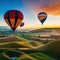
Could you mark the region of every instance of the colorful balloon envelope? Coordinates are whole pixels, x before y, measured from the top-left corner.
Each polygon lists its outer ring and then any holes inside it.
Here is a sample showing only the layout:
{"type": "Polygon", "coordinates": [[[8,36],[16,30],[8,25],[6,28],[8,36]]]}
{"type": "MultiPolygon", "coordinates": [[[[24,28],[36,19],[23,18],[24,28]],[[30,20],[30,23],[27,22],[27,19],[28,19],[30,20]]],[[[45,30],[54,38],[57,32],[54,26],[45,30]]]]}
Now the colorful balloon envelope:
{"type": "Polygon", "coordinates": [[[20,26],[21,27],[25,26],[24,25],[24,22],[22,22],[20,26]]]}
{"type": "Polygon", "coordinates": [[[7,24],[11,27],[13,31],[22,23],[23,17],[23,13],[21,11],[15,10],[10,10],[5,13],[4,18],[7,24]]]}
{"type": "Polygon", "coordinates": [[[47,14],[45,12],[41,12],[38,14],[38,18],[42,24],[44,23],[47,18],[47,14]]]}

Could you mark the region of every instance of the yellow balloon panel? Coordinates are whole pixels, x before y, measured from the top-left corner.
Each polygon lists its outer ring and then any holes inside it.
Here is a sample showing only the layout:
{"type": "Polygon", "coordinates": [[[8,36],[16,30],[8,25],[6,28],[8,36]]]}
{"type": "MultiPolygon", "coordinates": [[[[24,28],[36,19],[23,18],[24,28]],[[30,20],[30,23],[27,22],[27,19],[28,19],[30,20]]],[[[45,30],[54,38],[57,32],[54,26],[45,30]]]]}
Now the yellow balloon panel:
{"type": "Polygon", "coordinates": [[[21,19],[17,19],[17,21],[16,24],[15,24],[15,19],[10,19],[10,23],[9,22],[8,19],[5,20],[6,22],[13,29],[14,28],[16,29],[18,27],[18,25],[20,25],[22,23],[22,20],[21,19]],[[11,23],[11,24],[10,24],[11,23]],[[15,26],[14,26],[15,25],[15,26]]]}
{"type": "Polygon", "coordinates": [[[18,20],[16,23],[15,28],[19,27],[17,26],[20,25],[21,25],[22,21],[23,20],[19,19],[18,20]]]}
{"type": "Polygon", "coordinates": [[[8,21],[8,19],[5,20],[7,24],[11,27],[8,21]]]}
{"type": "Polygon", "coordinates": [[[45,16],[38,16],[38,19],[41,20],[45,18],[45,16]]]}
{"type": "Polygon", "coordinates": [[[14,29],[14,27],[15,19],[10,19],[11,24],[14,29]]]}

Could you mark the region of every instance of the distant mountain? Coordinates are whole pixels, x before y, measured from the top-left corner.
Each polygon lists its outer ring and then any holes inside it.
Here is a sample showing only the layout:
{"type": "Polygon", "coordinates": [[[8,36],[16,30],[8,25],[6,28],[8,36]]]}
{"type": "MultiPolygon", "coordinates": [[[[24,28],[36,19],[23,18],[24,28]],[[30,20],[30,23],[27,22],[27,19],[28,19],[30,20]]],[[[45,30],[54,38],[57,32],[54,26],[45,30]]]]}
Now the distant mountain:
{"type": "Polygon", "coordinates": [[[59,33],[60,33],[60,28],[41,28],[43,29],[38,29],[30,31],[31,32],[50,32],[55,31],[59,33]]]}
{"type": "Polygon", "coordinates": [[[5,26],[0,26],[0,30],[3,30],[1,31],[6,30],[11,30],[9,27],[5,26]]]}
{"type": "Polygon", "coordinates": [[[28,32],[33,30],[35,29],[28,29],[30,28],[23,29],[19,28],[18,30],[17,28],[17,31],[24,32],[28,32]]]}
{"type": "MultiPolygon", "coordinates": [[[[23,32],[28,32],[34,30],[32,29],[25,29],[17,28],[16,31],[23,32]]],[[[10,27],[6,26],[0,26],[0,31],[8,30],[12,30],[10,27]]]]}

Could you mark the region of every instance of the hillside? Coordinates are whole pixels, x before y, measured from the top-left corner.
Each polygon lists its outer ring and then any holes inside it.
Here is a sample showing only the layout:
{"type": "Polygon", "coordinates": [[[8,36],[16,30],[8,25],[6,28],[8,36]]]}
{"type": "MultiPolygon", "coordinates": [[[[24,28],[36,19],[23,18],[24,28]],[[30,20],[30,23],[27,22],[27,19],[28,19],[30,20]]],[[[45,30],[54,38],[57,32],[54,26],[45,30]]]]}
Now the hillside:
{"type": "Polygon", "coordinates": [[[41,28],[43,29],[38,29],[30,31],[31,32],[50,32],[54,31],[58,33],[60,33],[60,28],[41,28]]]}
{"type": "Polygon", "coordinates": [[[15,36],[10,36],[12,37],[6,37],[0,38],[0,43],[10,42],[19,41],[23,41],[19,39],[15,36]]]}
{"type": "Polygon", "coordinates": [[[38,46],[39,45],[38,42],[35,42],[27,40],[24,38],[16,36],[11,36],[13,37],[6,37],[0,38],[0,48],[18,48],[22,49],[22,50],[27,48],[28,49],[32,49],[38,46]]]}
{"type": "Polygon", "coordinates": [[[12,43],[8,43],[1,45],[0,44],[0,48],[30,48],[27,46],[25,46],[21,44],[15,43],[17,42],[14,43],[10,42],[12,43]]]}
{"type": "Polygon", "coordinates": [[[38,58],[39,60],[58,60],[58,57],[60,59],[60,40],[55,40],[55,41],[52,41],[45,44],[44,45],[38,44],[38,42],[35,41],[35,42],[34,41],[29,41],[21,37],[13,36],[12,37],[4,37],[4,38],[0,38],[1,43],[0,43],[0,47],[1,49],[0,49],[0,54],[1,55],[0,58],[2,60],[2,59],[6,59],[7,60],[7,59],[12,59],[14,58],[19,60],[37,60],[38,58]],[[20,55],[16,57],[15,55],[20,55]],[[21,55],[22,52],[24,53],[21,55]],[[12,57],[9,57],[9,56],[12,56],[12,57]],[[11,54],[9,52],[11,52],[11,54]],[[13,54],[13,55],[10,55],[13,54]],[[19,51],[17,52],[17,51],[19,51]],[[4,49],[3,49],[4,48],[4,49]],[[21,56],[20,56],[21,55],[21,56]],[[14,56],[15,56],[15,57],[14,56]]]}
{"type": "Polygon", "coordinates": [[[0,26],[0,30],[12,30],[7,26],[0,26]]]}
{"type": "Polygon", "coordinates": [[[48,43],[41,47],[37,48],[38,50],[43,52],[49,55],[51,55],[55,56],[60,57],[60,40],[54,40],[56,41],[52,41],[48,43]]]}

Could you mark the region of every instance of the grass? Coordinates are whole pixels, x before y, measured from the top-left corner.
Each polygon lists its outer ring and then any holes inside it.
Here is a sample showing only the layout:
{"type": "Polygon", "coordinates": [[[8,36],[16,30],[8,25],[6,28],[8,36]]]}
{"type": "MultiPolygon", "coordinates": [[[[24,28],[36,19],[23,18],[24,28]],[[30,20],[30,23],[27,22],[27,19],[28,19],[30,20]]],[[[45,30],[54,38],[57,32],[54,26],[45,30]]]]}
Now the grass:
{"type": "Polygon", "coordinates": [[[36,42],[31,42],[31,43],[27,41],[30,41],[26,39],[21,37],[15,36],[17,37],[13,37],[5,38],[5,41],[3,37],[3,40],[1,42],[3,43],[0,44],[0,48],[32,48],[32,49],[39,45],[38,42],[36,45],[36,42]],[[15,40],[15,41],[14,42],[14,40],[15,40]]]}
{"type": "Polygon", "coordinates": [[[57,60],[53,58],[42,53],[33,53],[29,55],[31,56],[38,60],[57,60]]]}
{"type": "MultiPolygon", "coordinates": [[[[15,40],[15,42],[18,42],[18,41],[22,42],[22,41],[26,43],[22,43],[20,44],[19,43],[17,44],[17,43],[11,43],[10,44],[9,43],[4,45],[0,45],[0,48],[6,47],[7,48],[8,47],[9,48],[10,47],[11,50],[11,46],[13,49],[14,47],[17,48],[18,47],[18,48],[20,47],[20,48],[22,47],[23,48],[27,46],[27,48],[31,48],[31,50],[22,51],[22,50],[20,52],[24,52],[25,53],[25,55],[22,56],[22,57],[19,57],[19,59],[21,58],[21,59],[23,59],[23,60],[29,60],[30,59],[30,60],[34,60],[35,59],[35,60],[60,60],[60,40],[56,40],[48,43],[46,44],[42,47],[37,48],[37,50],[32,49],[35,46],[35,43],[33,44],[33,43],[26,42],[29,40],[22,37],[18,37],[17,35],[16,38],[17,40],[15,40]],[[34,45],[34,46],[31,45],[34,45]],[[27,54],[27,57],[26,54],[27,54]],[[17,41],[17,40],[19,40],[17,41]],[[25,57],[24,57],[25,56],[25,57]]],[[[3,55],[5,56],[4,53],[5,50],[4,49],[0,49],[0,54],[2,54],[3,53],[3,55]]],[[[5,58],[3,56],[0,56],[0,60],[4,60],[5,58]],[[3,58],[3,59],[2,59],[3,58]]],[[[5,43],[7,43],[7,40],[5,39],[6,40],[5,43]]],[[[11,41],[14,41],[14,40],[11,40],[11,41]]],[[[16,51],[19,51],[16,49],[16,51]]],[[[8,54],[11,54],[8,52],[8,54]]],[[[9,42],[10,40],[8,39],[9,41],[8,41],[9,42]]],[[[15,39],[13,38],[13,39],[15,39]]],[[[4,40],[3,41],[4,42],[4,40]]],[[[12,38],[11,39],[12,39],[12,38]]],[[[38,43],[38,42],[37,42],[38,43]]],[[[19,53],[18,53],[19,54],[19,53]]],[[[7,59],[6,60],[7,60],[7,59]]]]}
{"type": "Polygon", "coordinates": [[[43,46],[44,47],[38,48],[39,51],[49,56],[56,58],[58,60],[59,59],[60,60],[60,40],[54,40],[56,41],[52,41],[43,46]]]}
{"type": "Polygon", "coordinates": [[[6,49],[7,50],[3,51],[1,56],[0,59],[5,60],[6,59],[7,60],[11,60],[12,57],[16,57],[17,60],[22,60],[20,59],[25,60],[25,59],[36,60],[34,58],[25,53],[21,51],[12,50],[6,49]]]}
{"type": "Polygon", "coordinates": [[[26,34],[28,35],[25,34],[23,34],[19,36],[29,40],[33,40],[33,39],[30,35],[26,34]]]}
{"type": "Polygon", "coordinates": [[[17,58],[24,54],[23,52],[14,50],[4,50],[6,51],[2,52],[2,56],[4,60],[5,59],[8,60],[6,59],[11,60],[12,57],[16,57],[17,58]]]}
{"type": "MultiPolygon", "coordinates": [[[[31,51],[32,52],[28,54],[21,51],[14,50],[10,49],[12,50],[7,49],[5,50],[1,53],[2,55],[0,58],[0,59],[4,60],[7,59],[5,60],[10,59],[11,59],[11,56],[16,56],[14,55],[18,56],[17,60],[21,59],[22,60],[57,60],[57,59],[46,54],[38,51],[33,52],[31,51]],[[22,53],[22,54],[21,55],[21,53],[22,53]]],[[[28,50],[28,52],[29,52],[29,51],[28,50]]]]}
{"type": "MultiPolygon", "coordinates": [[[[28,59],[33,60],[58,60],[60,58],[58,57],[57,56],[60,56],[60,52],[59,54],[60,48],[60,40],[56,40],[58,41],[53,41],[49,43],[48,43],[44,46],[38,50],[28,50],[30,51],[26,50],[28,51],[22,51],[28,55],[26,56],[27,55],[22,55],[22,56],[18,58],[24,60],[30,60],[28,59]],[[55,58],[54,55],[56,55],[56,56],[55,58]],[[41,49],[41,50],[40,51],[40,49],[41,49]],[[28,53],[27,54],[27,52],[28,52],[28,53]]],[[[4,52],[4,50],[2,48],[0,51],[1,51],[3,52],[3,54],[5,57],[4,52]],[[2,51],[2,50],[3,50],[3,51],[2,51]]],[[[2,57],[5,59],[3,56],[0,58],[1,59],[3,60],[2,57]]],[[[8,52],[8,56],[10,53],[11,52],[8,52]]],[[[22,52],[21,50],[20,52],[22,52]]]]}
{"type": "Polygon", "coordinates": [[[21,44],[15,43],[11,43],[13,42],[5,44],[4,45],[0,45],[0,48],[30,48],[27,46],[25,46],[21,44]]]}
{"type": "Polygon", "coordinates": [[[0,38],[0,43],[4,43],[7,42],[5,43],[9,42],[13,41],[11,42],[17,41],[15,42],[19,41],[18,42],[23,40],[18,39],[18,38],[14,36],[12,37],[8,37],[0,38]]]}
{"type": "Polygon", "coordinates": [[[1,45],[0,43],[0,48],[21,48],[26,47],[24,48],[34,47],[32,46],[28,43],[25,41],[27,40],[21,37],[15,36],[17,37],[13,37],[3,38],[2,41],[0,39],[1,45]]]}

